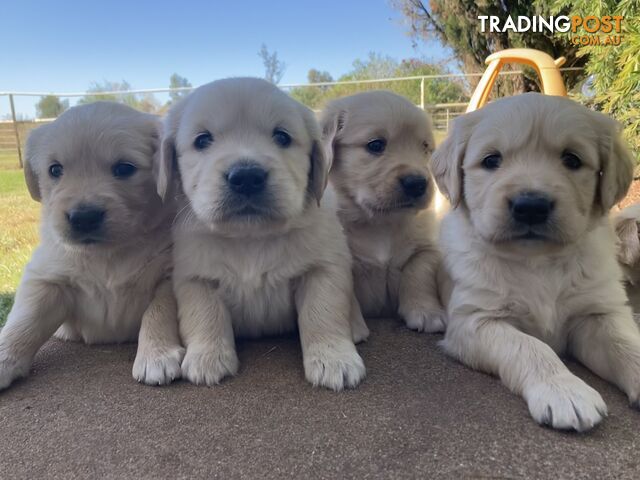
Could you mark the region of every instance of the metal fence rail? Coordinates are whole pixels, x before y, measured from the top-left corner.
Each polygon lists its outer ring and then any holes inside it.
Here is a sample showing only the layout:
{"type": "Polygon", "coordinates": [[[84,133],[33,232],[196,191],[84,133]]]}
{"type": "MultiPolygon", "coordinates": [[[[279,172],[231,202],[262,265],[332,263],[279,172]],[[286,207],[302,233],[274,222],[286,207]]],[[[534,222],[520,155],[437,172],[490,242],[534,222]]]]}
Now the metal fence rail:
{"type": "MultiPolygon", "coordinates": [[[[16,112],[14,98],[19,97],[35,97],[54,96],[60,98],[77,98],[87,96],[102,96],[107,95],[117,97],[127,95],[139,95],[159,93],[168,93],[189,92],[197,87],[182,87],[178,88],[166,88],[134,89],[123,91],[78,92],[0,92],[0,96],[8,99],[10,110],[10,120],[0,121],[0,155],[16,155],[21,169],[23,165],[23,147],[29,132],[39,124],[49,122],[54,119],[20,120],[16,112]]],[[[280,88],[288,92],[297,89],[339,86],[341,85],[368,86],[379,84],[388,84],[394,82],[420,82],[418,106],[430,114],[435,130],[448,131],[450,123],[455,117],[464,113],[467,103],[449,103],[427,104],[425,91],[427,82],[431,80],[446,79],[468,79],[480,77],[483,73],[461,73],[457,74],[427,75],[358,80],[323,82],[299,84],[279,84],[280,88]]],[[[499,75],[504,76],[522,75],[524,71],[518,70],[511,71],[501,71],[499,75]]],[[[561,71],[570,71],[581,70],[581,68],[562,68],[561,71]]]]}

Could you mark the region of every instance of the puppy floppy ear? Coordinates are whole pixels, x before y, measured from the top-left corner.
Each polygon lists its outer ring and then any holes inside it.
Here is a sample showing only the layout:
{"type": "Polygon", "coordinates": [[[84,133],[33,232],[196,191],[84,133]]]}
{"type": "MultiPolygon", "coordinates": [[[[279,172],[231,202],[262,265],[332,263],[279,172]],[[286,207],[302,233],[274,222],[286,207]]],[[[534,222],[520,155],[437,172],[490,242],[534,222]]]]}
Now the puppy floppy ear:
{"type": "Polygon", "coordinates": [[[159,147],[155,155],[154,162],[154,173],[156,181],[158,195],[164,201],[170,191],[173,178],[173,174],[175,158],[175,152],[174,139],[170,137],[166,137],[162,136],[159,142],[159,147]]]}
{"type": "Polygon", "coordinates": [[[166,118],[164,122],[159,124],[159,148],[154,159],[154,173],[156,180],[158,195],[164,200],[172,191],[175,180],[174,175],[177,171],[177,163],[175,142],[179,123],[183,108],[184,100],[173,107],[166,118]]]}
{"type": "Polygon", "coordinates": [[[46,125],[35,129],[30,132],[26,145],[25,154],[25,159],[23,167],[25,178],[29,193],[34,200],[40,202],[42,198],[37,171],[38,158],[45,142],[44,138],[49,127],[46,125]]]}
{"type": "Polygon", "coordinates": [[[310,164],[308,188],[311,194],[319,205],[328,181],[328,174],[330,166],[330,158],[321,140],[320,128],[313,112],[302,105],[303,111],[303,118],[309,134],[312,140],[312,145],[310,154],[310,164]]]}
{"type": "Polygon", "coordinates": [[[328,159],[325,150],[319,140],[315,140],[314,139],[310,156],[311,169],[310,170],[310,190],[318,205],[318,207],[328,182],[328,173],[329,169],[328,164],[328,159]]]}
{"type": "Polygon", "coordinates": [[[453,128],[445,140],[434,152],[432,156],[432,172],[439,189],[449,201],[452,207],[455,208],[460,204],[463,193],[463,175],[462,166],[467,146],[473,127],[477,121],[474,114],[467,114],[454,120],[453,128]]]}
{"type": "Polygon", "coordinates": [[[599,113],[593,112],[599,119],[601,132],[600,147],[600,160],[601,164],[599,190],[599,202],[604,212],[608,212],[612,207],[623,199],[627,192],[633,179],[634,161],[632,154],[621,136],[619,123],[599,113]]]}
{"type": "Polygon", "coordinates": [[[322,144],[325,150],[327,157],[328,170],[330,170],[335,159],[336,151],[336,144],[339,138],[339,135],[343,128],[346,121],[346,111],[337,105],[329,105],[322,113],[320,121],[322,140],[322,144]]]}

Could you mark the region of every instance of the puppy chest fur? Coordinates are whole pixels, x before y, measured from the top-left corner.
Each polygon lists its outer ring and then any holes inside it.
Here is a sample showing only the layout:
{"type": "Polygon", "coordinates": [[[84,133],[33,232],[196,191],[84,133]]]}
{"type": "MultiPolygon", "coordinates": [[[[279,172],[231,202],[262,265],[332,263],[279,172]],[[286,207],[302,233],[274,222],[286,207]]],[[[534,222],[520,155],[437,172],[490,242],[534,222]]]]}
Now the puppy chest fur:
{"type": "Polygon", "coordinates": [[[354,286],[357,297],[361,305],[363,315],[371,317],[388,315],[395,316],[398,308],[398,295],[402,268],[412,253],[412,249],[408,249],[399,244],[400,239],[391,231],[381,229],[376,226],[364,226],[366,227],[349,229],[348,240],[353,257],[354,286]]]}
{"type": "Polygon", "coordinates": [[[565,351],[567,334],[572,326],[572,319],[591,314],[606,313],[607,306],[624,305],[624,294],[619,283],[613,280],[620,277],[620,271],[611,255],[607,255],[611,231],[605,221],[587,234],[581,242],[571,249],[566,248],[556,254],[527,257],[499,253],[492,247],[483,246],[472,238],[469,224],[461,212],[452,212],[442,224],[442,241],[446,269],[452,273],[455,285],[449,304],[450,318],[476,316],[504,320],[524,332],[542,340],[559,353],[565,351]],[[592,275],[596,270],[601,274],[592,275]]]}
{"type": "Polygon", "coordinates": [[[314,215],[316,226],[296,229],[284,234],[262,237],[241,239],[218,236],[205,231],[192,232],[177,230],[175,234],[175,281],[180,282],[190,278],[205,279],[215,286],[231,316],[235,335],[242,337],[259,337],[265,335],[275,335],[295,330],[297,317],[294,295],[299,282],[306,272],[332,262],[349,262],[348,256],[339,250],[346,250],[346,245],[333,251],[330,247],[322,251],[313,246],[321,244],[328,245],[335,244],[337,240],[329,238],[327,232],[336,231],[337,219],[325,213],[319,216],[314,215]],[[326,227],[327,222],[334,224],[332,228],[326,227]]]}
{"type": "Polygon", "coordinates": [[[121,254],[118,259],[105,256],[67,253],[60,253],[59,261],[51,262],[51,252],[36,251],[33,259],[27,269],[27,274],[37,279],[40,264],[45,261],[49,270],[54,262],[58,283],[70,290],[73,301],[73,312],[56,333],[56,337],[68,340],[82,340],[88,343],[103,343],[133,341],[137,339],[142,317],[152,298],[158,282],[169,275],[171,257],[169,241],[165,238],[164,242],[160,241],[142,255],[121,254]]]}
{"type": "Polygon", "coordinates": [[[239,336],[257,337],[263,335],[278,334],[293,330],[296,322],[296,317],[293,299],[293,284],[303,271],[304,265],[302,261],[295,265],[284,265],[287,252],[279,241],[261,242],[259,248],[251,242],[234,251],[228,243],[234,240],[220,241],[219,249],[212,252],[210,271],[225,273],[216,277],[226,305],[232,316],[235,334],[239,336]]]}
{"type": "Polygon", "coordinates": [[[427,210],[416,214],[401,214],[396,218],[388,218],[388,224],[373,223],[361,224],[345,223],[349,246],[353,256],[354,288],[364,316],[374,317],[381,316],[396,316],[399,304],[400,285],[404,268],[417,252],[427,250],[436,252],[435,240],[431,239],[436,234],[432,210],[427,210]]]}

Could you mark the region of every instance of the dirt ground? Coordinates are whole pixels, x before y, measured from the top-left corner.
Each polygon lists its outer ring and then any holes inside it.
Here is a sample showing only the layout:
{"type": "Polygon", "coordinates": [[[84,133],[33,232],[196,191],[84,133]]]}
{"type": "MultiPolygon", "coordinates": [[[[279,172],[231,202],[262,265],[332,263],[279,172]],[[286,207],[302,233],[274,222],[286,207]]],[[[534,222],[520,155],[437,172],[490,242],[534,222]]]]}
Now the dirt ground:
{"type": "Polygon", "coordinates": [[[358,348],[368,368],[368,376],[358,389],[337,393],[311,387],[304,379],[299,341],[292,337],[238,343],[241,370],[237,376],[212,389],[178,382],[168,387],[149,387],[137,384],[130,375],[136,345],[94,347],[52,340],[38,353],[31,375],[0,395],[0,476],[1,480],[41,478],[80,479],[275,478],[327,479],[344,478],[371,479],[563,478],[640,479],[640,412],[632,410],[622,392],[573,363],[569,368],[600,392],[608,405],[609,415],[599,427],[587,434],[563,433],[539,426],[530,418],[525,401],[509,392],[496,378],[474,371],[448,358],[437,345],[442,336],[410,332],[398,320],[370,320],[371,339],[358,348]]]}

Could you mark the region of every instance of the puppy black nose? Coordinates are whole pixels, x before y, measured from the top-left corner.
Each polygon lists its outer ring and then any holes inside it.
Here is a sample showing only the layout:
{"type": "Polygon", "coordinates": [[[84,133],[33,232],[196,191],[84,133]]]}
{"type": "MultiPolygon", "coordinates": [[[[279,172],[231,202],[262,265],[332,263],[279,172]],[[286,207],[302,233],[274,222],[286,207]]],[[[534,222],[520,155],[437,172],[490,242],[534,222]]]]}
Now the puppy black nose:
{"type": "Polygon", "coordinates": [[[427,180],[424,176],[418,175],[408,175],[399,178],[402,188],[405,194],[410,197],[417,198],[421,196],[426,192],[427,184],[427,180]]]}
{"type": "Polygon", "coordinates": [[[509,201],[509,205],[512,217],[516,222],[531,225],[545,223],[548,219],[554,207],[554,202],[543,194],[536,192],[524,192],[509,201]]]}
{"type": "Polygon", "coordinates": [[[257,166],[248,166],[237,166],[230,169],[227,175],[227,181],[231,189],[237,193],[249,196],[262,192],[265,188],[268,172],[257,166]]]}
{"type": "Polygon", "coordinates": [[[105,210],[94,206],[82,205],[67,213],[67,218],[73,230],[79,233],[90,233],[100,228],[103,223],[105,216],[105,210]]]}

